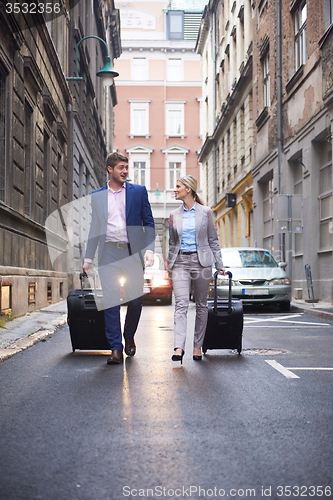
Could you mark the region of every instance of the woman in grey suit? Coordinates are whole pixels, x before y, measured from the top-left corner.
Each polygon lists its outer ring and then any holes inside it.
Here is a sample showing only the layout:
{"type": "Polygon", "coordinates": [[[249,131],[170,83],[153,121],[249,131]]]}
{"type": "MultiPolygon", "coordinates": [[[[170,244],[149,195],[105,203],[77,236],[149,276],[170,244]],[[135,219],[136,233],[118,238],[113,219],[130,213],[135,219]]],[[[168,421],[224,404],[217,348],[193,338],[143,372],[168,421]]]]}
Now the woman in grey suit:
{"type": "Polygon", "coordinates": [[[212,211],[209,207],[204,206],[203,201],[197,193],[197,180],[193,177],[188,175],[177,180],[175,191],[175,198],[182,201],[183,205],[172,212],[169,221],[169,270],[172,270],[172,276],[175,299],[174,328],[174,350],[173,361],[182,361],[184,353],[187,329],[187,315],[189,303],[191,280],[193,280],[196,305],[196,316],[195,323],[193,360],[202,360],[201,352],[208,316],[207,297],[209,284],[212,278],[212,264],[215,263],[217,269],[224,273],[220,248],[212,211]]]}

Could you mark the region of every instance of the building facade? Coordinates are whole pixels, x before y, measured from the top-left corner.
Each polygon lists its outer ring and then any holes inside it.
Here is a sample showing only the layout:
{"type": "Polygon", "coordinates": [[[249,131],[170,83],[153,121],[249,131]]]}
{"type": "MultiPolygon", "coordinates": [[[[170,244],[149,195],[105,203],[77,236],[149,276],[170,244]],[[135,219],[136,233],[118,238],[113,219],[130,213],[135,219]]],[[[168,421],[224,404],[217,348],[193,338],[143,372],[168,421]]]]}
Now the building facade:
{"type": "Polygon", "coordinates": [[[210,0],[204,11],[196,47],[197,52],[202,57],[203,142],[199,157],[202,164],[203,180],[203,191],[207,201],[215,213],[221,247],[228,246],[251,246],[253,239],[252,225],[253,205],[253,189],[251,172],[253,165],[253,81],[252,72],[253,64],[252,9],[250,0],[233,1],[229,0],[210,0]]]}
{"type": "Polygon", "coordinates": [[[199,159],[203,164],[206,198],[216,212],[221,246],[249,245],[268,248],[279,261],[286,261],[286,269],[292,281],[293,297],[313,300],[308,290],[306,267],[310,266],[315,299],[333,302],[332,223],[332,105],[333,101],[332,40],[333,5],[331,0],[261,0],[257,2],[250,0],[211,0],[204,11],[197,43],[197,51],[201,54],[203,73],[204,130],[203,144],[199,159]],[[226,208],[229,203],[235,207],[226,208]]]}
{"type": "MultiPolygon", "coordinates": [[[[87,35],[96,35],[106,40],[108,34],[116,33],[117,26],[110,27],[116,20],[116,12],[112,1],[93,3],[80,1],[72,10],[68,10],[68,3],[59,1],[59,11],[50,17],[39,14],[33,15],[10,12],[7,2],[0,1],[1,32],[0,37],[0,296],[1,314],[19,315],[65,298],[73,282],[73,272],[76,268],[74,250],[72,254],[72,263],[62,256],[63,248],[52,248],[60,257],[51,262],[45,227],[46,220],[53,214],[61,214],[61,210],[75,199],[89,192],[105,180],[106,135],[107,121],[113,123],[112,108],[115,91],[111,91],[108,114],[105,102],[105,92],[95,74],[102,67],[104,56],[103,48],[99,43],[83,45],[79,52],[79,72],[83,79],[81,83],[68,81],[68,77],[76,75],[75,47],[80,38],[87,35]]],[[[118,22],[118,43],[109,41],[111,56],[120,49],[119,28],[118,22]]],[[[75,231],[75,215],[73,221],[65,220],[66,230],[75,231]]],[[[55,215],[54,234],[60,236],[55,215]]],[[[113,139],[109,129],[108,142],[113,139]]]]}
{"type": "Polygon", "coordinates": [[[287,271],[292,279],[293,296],[308,300],[314,298],[308,292],[305,267],[310,264],[315,298],[331,302],[333,297],[332,226],[332,147],[331,132],[332,110],[332,24],[333,6],[330,0],[306,0],[297,1],[281,0],[280,2],[260,1],[254,10],[254,21],[257,27],[254,33],[253,55],[255,80],[254,85],[254,120],[255,160],[253,170],[254,230],[256,244],[271,249],[280,261],[287,261],[287,271]]]}
{"type": "Polygon", "coordinates": [[[115,62],[115,68],[119,73],[117,80],[117,91],[118,103],[115,109],[115,126],[114,149],[129,156],[129,177],[132,182],[146,185],[157,229],[156,250],[166,256],[168,239],[167,220],[171,211],[180,204],[174,200],[174,189],[177,178],[186,174],[190,174],[196,177],[200,184],[200,167],[197,154],[201,144],[200,118],[201,98],[200,58],[195,52],[195,45],[204,3],[198,0],[184,2],[172,1],[133,1],[128,4],[116,2],[120,12],[121,24],[122,56],[115,62]]]}

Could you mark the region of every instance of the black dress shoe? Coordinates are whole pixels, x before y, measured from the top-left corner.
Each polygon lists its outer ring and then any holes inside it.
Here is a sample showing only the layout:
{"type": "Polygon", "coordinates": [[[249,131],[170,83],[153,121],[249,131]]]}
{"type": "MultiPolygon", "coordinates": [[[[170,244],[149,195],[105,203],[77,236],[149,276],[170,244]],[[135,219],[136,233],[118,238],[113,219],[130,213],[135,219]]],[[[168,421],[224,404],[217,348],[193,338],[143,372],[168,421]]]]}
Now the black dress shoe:
{"type": "Polygon", "coordinates": [[[123,354],[121,350],[114,350],[111,352],[111,356],[108,358],[107,363],[108,365],[112,365],[119,364],[123,363],[123,354]]]}
{"type": "Polygon", "coordinates": [[[134,340],[134,338],[130,339],[125,338],[125,351],[126,355],[130,356],[134,356],[136,353],[136,346],[134,340]]]}
{"type": "Polygon", "coordinates": [[[193,360],[197,361],[201,361],[202,359],[202,355],[193,355],[193,360]]]}

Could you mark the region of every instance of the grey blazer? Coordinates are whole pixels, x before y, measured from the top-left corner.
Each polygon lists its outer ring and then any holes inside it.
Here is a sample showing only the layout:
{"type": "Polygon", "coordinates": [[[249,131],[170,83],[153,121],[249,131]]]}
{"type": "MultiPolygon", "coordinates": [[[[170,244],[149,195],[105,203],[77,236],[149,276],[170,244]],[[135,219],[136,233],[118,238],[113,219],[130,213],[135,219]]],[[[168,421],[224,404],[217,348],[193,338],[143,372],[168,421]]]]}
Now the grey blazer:
{"type": "MultiPolygon", "coordinates": [[[[196,203],[195,208],[195,220],[196,240],[199,263],[204,267],[208,267],[215,263],[217,269],[222,269],[223,265],[219,242],[214,222],[213,211],[208,207],[196,203]]],[[[173,267],[181,246],[183,219],[183,205],[172,212],[169,219],[169,255],[168,260],[169,270],[173,267]]]]}

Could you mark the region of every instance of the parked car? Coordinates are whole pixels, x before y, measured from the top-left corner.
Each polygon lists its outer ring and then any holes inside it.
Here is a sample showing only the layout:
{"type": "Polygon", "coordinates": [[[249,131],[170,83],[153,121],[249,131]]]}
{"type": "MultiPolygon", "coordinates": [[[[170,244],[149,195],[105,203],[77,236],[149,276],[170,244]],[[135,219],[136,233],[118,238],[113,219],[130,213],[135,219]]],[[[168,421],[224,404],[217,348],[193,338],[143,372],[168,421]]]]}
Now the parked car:
{"type": "MultiPolygon", "coordinates": [[[[143,302],[147,302],[160,300],[163,303],[168,305],[172,304],[172,282],[169,276],[167,266],[161,254],[154,254],[154,262],[153,266],[147,267],[144,273],[143,302]]],[[[120,280],[120,300],[122,304],[125,304],[125,279],[123,276],[120,280]]]]}
{"type": "MultiPolygon", "coordinates": [[[[281,310],[286,311],[290,311],[291,291],[291,282],[285,271],[286,263],[280,262],[279,265],[269,251],[263,248],[249,247],[233,247],[221,249],[224,268],[232,273],[232,297],[241,299],[244,304],[279,304],[281,310]]],[[[217,294],[219,298],[224,298],[228,297],[228,281],[227,276],[219,275],[217,281],[217,294]]],[[[214,283],[212,279],[209,289],[208,297],[213,297],[214,291],[214,283]]]]}
{"type": "Polygon", "coordinates": [[[159,300],[166,304],[172,304],[172,282],[169,276],[167,266],[161,254],[155,254],[154,258],[154,262],[153,266],[145,268],[144,279],[144,287],[143,291],[144,295],[143,298],[145,302],[153,300],[159,300]]]}

